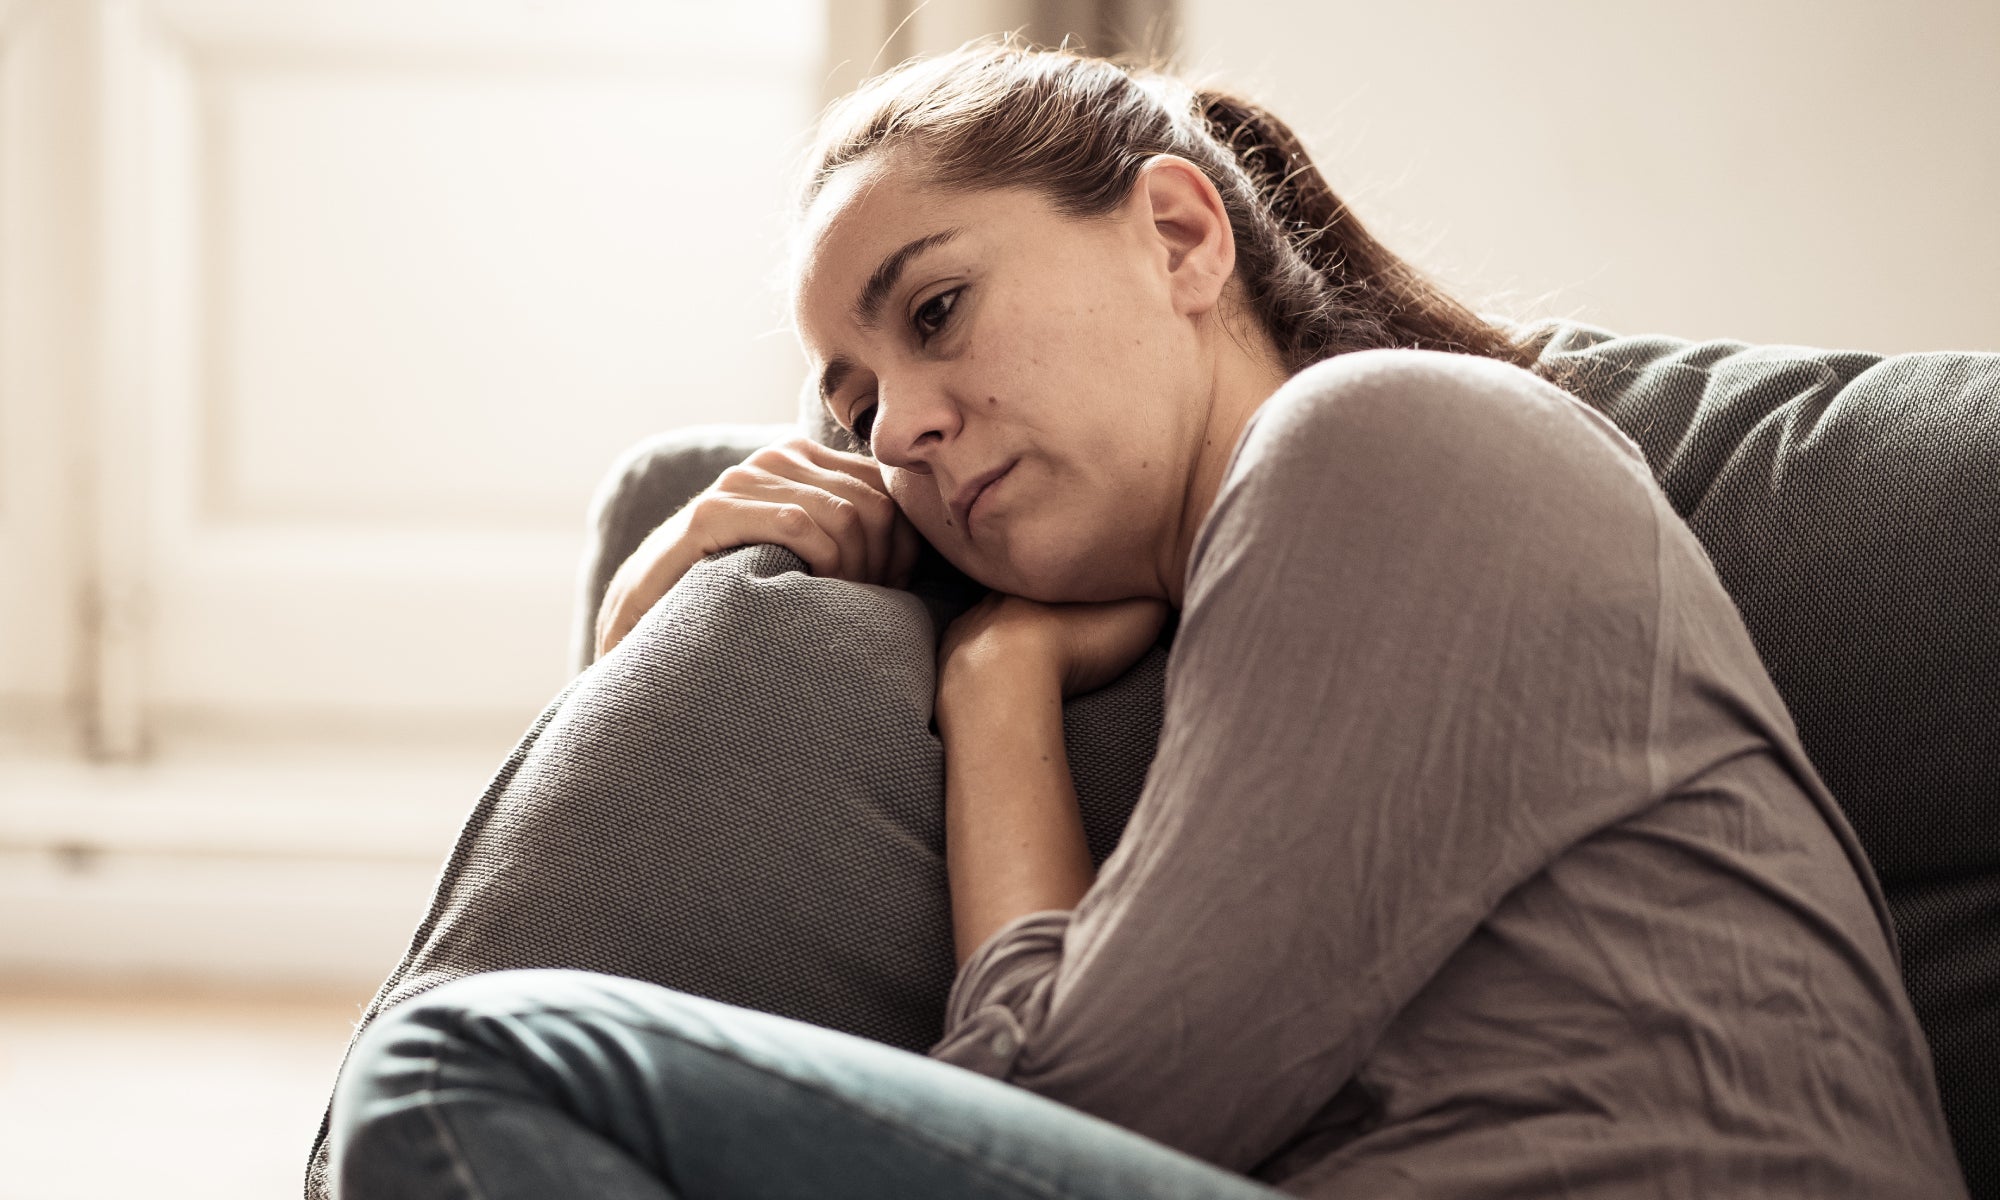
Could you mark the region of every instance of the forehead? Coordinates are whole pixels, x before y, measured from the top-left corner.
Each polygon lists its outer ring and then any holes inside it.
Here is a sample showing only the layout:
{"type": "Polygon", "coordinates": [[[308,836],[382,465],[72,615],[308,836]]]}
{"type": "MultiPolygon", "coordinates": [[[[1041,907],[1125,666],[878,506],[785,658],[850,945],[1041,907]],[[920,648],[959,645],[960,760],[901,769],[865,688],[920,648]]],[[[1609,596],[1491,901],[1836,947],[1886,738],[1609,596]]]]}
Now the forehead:
{"type": "Polygon", "coordinates": [[[914,237],[922,236],[948,224],[955,195],[924,185],[898,156],[886,156],[853,164],[832,175],[803,216],[795,252],[793,300],[803,329],[810,314],[839,292],[852,293],[881,258],[914,237]]]}
{"type": "Polygon", "coordinates": [[[1046,240],[1046,234],[1032,235],[1024,226],[1055,219],[1053,210],[1039,193],[1024,187],[947,188],[927,181],[915,151],[900,150],[874,156],[840,169],[828,180],[800,221],[793,254],[792,299],[797,325],[811,352],[813,340],[852,326],[852,309],[863,284],[887,257],[913,240],[955,230],[951,244],[958,249],[1031,244],[1046,240]]]}

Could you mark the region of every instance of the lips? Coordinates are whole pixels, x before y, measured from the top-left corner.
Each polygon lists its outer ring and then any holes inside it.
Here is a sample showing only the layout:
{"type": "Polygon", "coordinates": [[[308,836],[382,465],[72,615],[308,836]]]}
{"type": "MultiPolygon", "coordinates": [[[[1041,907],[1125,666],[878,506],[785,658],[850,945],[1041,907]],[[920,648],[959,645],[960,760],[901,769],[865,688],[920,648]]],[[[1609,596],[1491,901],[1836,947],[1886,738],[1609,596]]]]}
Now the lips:
{"type": "Polygon", "coordinates": [[[969,535],[969,512],[983,490],[1017,464],[1017,459],[1005,463],[968,481],[958,492],[951,502],[952,511],[969,535]]]}

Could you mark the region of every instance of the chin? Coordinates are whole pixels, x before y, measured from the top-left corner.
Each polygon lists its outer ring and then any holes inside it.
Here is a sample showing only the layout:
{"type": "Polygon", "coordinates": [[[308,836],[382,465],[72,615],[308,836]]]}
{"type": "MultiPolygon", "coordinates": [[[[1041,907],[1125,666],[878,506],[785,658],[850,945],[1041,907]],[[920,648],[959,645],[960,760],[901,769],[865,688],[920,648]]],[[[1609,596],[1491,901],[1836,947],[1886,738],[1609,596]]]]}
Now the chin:
{"type": "Polygon", "coordinates": [[[1008,560],[997,566],[989,562],[957,564],[968,575],[988,588],[1044,603],[1078,603],[1124,599],[1136,594],[1128,582],[1122,585],[1117,576],[1102,569],[1106,558],[1071,547],[1042,547],[1024,548],[1008,545],[1008,560]]]}

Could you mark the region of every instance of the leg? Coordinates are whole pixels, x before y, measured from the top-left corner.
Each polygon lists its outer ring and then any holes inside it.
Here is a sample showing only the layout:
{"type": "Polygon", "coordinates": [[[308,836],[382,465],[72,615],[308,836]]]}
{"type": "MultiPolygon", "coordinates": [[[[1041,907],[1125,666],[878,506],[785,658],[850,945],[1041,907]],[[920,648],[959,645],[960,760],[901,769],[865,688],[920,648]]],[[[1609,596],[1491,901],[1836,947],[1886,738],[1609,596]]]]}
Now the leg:
{"type": "Polygon", "coordinates": [[[880,1199],[896,1197],[1172,1197],[1253,1200],[1277,1192],[1039,1096],[933,1060],[842,1033],[636,981],[572,970],[494,972],[446,984],[379,1017],[358,1043],[335,1095],[331,1141],[336,1197],[600,1197],[604,1200],[722,1200],[748,1196],[880,1199]]]}

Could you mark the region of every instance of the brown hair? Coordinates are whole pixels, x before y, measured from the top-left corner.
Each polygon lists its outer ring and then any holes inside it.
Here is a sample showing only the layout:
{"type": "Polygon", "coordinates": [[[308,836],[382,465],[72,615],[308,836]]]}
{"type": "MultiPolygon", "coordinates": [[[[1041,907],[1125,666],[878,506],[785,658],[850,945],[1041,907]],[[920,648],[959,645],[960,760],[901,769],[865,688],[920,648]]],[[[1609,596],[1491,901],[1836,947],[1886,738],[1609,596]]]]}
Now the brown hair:
{"type": "Polygon", "coordinates": [[[1530,368],[1538,350],[1482,319],[1376,240],[1335,195],[1290,128],[1261,106],[1222,91],[1198,90],[1163,70],[997,40],[981,40],[949,54],[903,63],[835,102],[823,118],[800,203],[808,208],[833,173],[876,152],[908,145],[921,155],[927,177],[945,187],[1027,186],[1043,193],[1058,210],[1074,217],[1102,216],[1127,198],[1143,165],[1157,153],[1175,154],[1202,169],[1222,196],[1232,229],[1244,302],[1272,335],[1290,372],[1332,355],[1368,348],[1410,347],[1487,356],[1530,368]]]}

